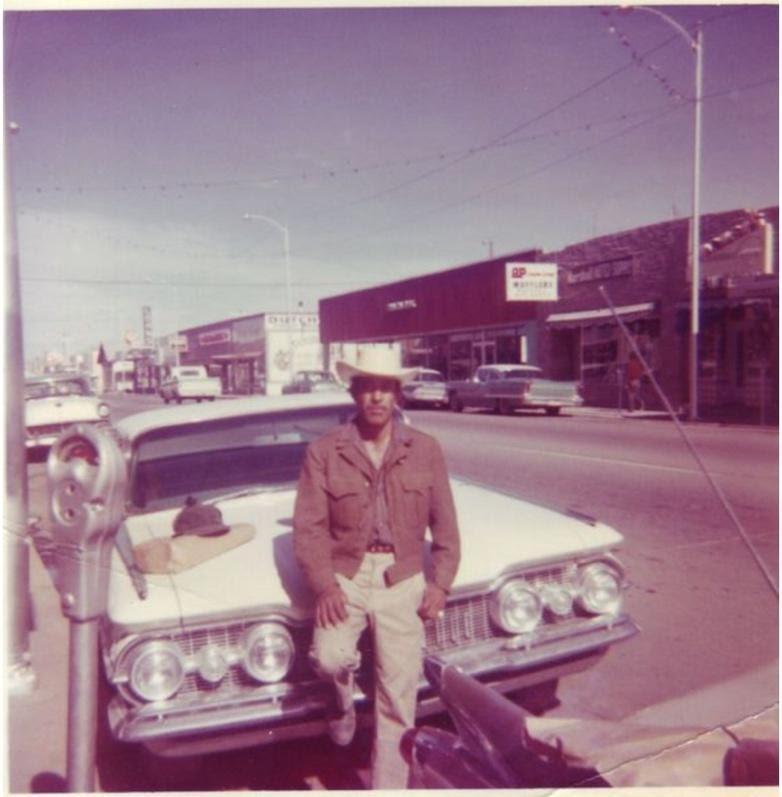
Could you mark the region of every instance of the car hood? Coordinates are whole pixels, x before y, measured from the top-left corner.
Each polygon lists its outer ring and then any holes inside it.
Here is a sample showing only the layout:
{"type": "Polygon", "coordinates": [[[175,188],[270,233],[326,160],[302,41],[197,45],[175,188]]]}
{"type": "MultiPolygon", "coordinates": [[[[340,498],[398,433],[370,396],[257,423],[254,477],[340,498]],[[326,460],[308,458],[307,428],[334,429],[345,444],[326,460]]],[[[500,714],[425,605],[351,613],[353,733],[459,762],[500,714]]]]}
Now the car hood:
{"type": "Polygon", "coordinates": [[[27,400],[25,406],[25,421],[27,426],[69,422],[90,421],[99,418],[98,409],[100,402],[98,398],[87,396],[61,396],[59,397],[50,397],[27,400]]]}
{"type": "MultiPolygon", "coordinates": [[[[191,624],[257,615],[260,609],[280,611],[300,620],[311,613],[312,597],[303,580],[293,555],[292,524],[294,490],[266,492],[218,503],[227,524],[250,523],[256,531],[252,540],[176,575],[145,575],[149,595],[140,600],[116,549],[113,554],[107,614],[116,631],[130,632],[169,627],[180,622],[191,624]]],[[[462,559],[453,591],[486,586],[503,572],[612,549],[623,540],[620,534],[604,524],[586,521],[466,482],[453,481],[462,542],[462,559]]],[[[176,509],[127,518],[126,527],[134,545],[154,537],[169,537],[176,509]]]]}

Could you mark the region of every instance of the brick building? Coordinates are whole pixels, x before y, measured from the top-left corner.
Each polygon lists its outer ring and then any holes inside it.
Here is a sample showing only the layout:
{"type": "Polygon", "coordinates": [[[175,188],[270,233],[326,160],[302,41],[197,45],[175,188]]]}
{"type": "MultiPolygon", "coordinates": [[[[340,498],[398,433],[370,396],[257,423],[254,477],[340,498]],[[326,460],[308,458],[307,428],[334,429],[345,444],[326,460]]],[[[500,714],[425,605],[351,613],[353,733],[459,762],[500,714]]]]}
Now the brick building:
{"type": "MultiPolygon", "coordinates": [[[[553,378],[582,380],[588,405],[616,406],[621,400],[629,348],[600,289],[601,285],[652,366],[656,376],[675,408],[686,406],[688,398],[689,338],[689,220],[675,220],[593,239],[549,254],[534,249],[322,300],[319,305],[322,342],[399,342],[407,365],[425,365],[442,371],[451,379],[465,378],[479,364],[498,362],[530,362],[540,365],[553,378]],[[512,301],[508,292],[507,263],[554,263],[558,264],[557,301],[512,301]]],[[[701,415],[741,415],[766,422],[776,419],[778,408],[778,245],[773,233],[778,227],[778,207],[759,212],[731,211],[701,217],[701,328],[699,338],[699,408],[701,415]]],[[[657,399],[647,387],[647,402],[653,406],[657,399]]]]}

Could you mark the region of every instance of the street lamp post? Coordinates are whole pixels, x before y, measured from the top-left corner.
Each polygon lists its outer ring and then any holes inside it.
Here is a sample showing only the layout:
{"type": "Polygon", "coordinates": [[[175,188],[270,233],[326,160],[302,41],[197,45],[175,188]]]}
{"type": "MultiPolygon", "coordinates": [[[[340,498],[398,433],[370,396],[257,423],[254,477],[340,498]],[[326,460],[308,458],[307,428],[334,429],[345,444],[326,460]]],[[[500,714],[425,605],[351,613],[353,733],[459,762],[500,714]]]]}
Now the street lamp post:
{"type": "MultiPolygon", "coordinates": [[[[285,308],[287,320],[286,327],[291,324],[291,290],[290,267],[290,240],[289,231],[287,227],[276,220],[263,214],[251,213],[245,213],[243,217],[246,220],[257,220],[265,222],[277,229],[283,235],[283,242],[285,269],[286,297],[286,303],[285,308]]],[[[292,341],[292,337],[289,334],[288,341],[288,360],[287,371],[290,379],[293,375],[293,361],[294,357],[292,341]]]]}
{"type": "Polygon", "coordinates": [[[282,233],[283,237],[284,258],[285,266],[286,298],[286,314],[290,315],[291,309],[291,291],[290,268],[290,238],[288,228],[284,225],[272,218],[261,214],[253,213],[245,213],[243,217],[246,220],[259,220],[268,223],[282,233]]]}
{"type": "Polygon", "coordinates": [[[694,117],[694,138],[693,161],[691,243],[690,259],[691,263],[691,297],[689,365],[689,419],[693,421],[698,419],[698,343],[700,306],[700,182],[701,160],[701,118],[703,39],[700,23],[697,24],[695,34],[691,34],[679,23],[667,14],[654,7],[638,6],[630,6],[622,8],[629,11],[643,11],[659,17],[676,30],[687,42],[695,56],[694,117]]]}

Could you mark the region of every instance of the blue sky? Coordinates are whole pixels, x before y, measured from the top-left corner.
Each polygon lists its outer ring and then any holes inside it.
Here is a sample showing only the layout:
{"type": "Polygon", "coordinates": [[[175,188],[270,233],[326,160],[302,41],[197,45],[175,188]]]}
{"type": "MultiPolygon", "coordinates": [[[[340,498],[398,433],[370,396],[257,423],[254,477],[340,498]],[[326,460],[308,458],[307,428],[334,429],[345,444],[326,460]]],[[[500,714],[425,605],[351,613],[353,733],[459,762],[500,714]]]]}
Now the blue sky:
{"type": "MultiPolygon", "coordinates": [[[[285,310],[283,236],[269,223],[243,220],[244,213],[264,214],[289,228],[293,306],[314,311],[319,298],[482,259],[532,247],[550,250],[591,237],[690,214],[694,55],[675,30],[653,14],[581,7],[513,7],[10,12],[5,13],[5,117],[21,127],[11,141],[22,282],[25,347],[28,360],[51,350],[79,351],[103,342],[112,353],[129,330],[140,338],[143,305],[151,306],[155,335],[236,315],[285,310]]],[[[771,6],[656,6],[689,30],[702,20],[704,41],[702,212],[778,204],[778,8],[771,6]]]]}

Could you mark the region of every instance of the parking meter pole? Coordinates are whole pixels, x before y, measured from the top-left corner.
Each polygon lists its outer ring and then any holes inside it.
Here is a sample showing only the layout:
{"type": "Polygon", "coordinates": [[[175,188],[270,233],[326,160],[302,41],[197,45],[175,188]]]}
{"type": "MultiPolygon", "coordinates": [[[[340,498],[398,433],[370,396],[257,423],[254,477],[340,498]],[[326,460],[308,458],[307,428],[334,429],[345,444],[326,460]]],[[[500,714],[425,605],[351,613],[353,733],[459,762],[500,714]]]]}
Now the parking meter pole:
{"type": "Polygon", "coordinates": [[[111,561],[115,535],[123,519],[126,477],[125,460],[114,438],[107,432],[88,425],[77,424],[63,432],[51,448],[47,463],[57,584],[63,613],[70,621],[68,717],[67,784],[70,792],[88,792],[93,791],[97,721],[99,623],[106,610],[111,561]]]}
{"type": "Polygon", "coordinates": [[[98,620],[81,621],[71,620],[70,627],[68,712],[67,757],[67,786],[70,793],[86,793],[94,791],[95,771],[95,746],[97,723],[98,645],[98,620]]]}
{"type": "Polygon", "coordinates": [[[30,645],[32,606],[29,585],[29,543],[27,538],[28,502],[24,409],[24,369],[18,246],[11,169],[10,147],[18,126],[9,123],[4,141],[5,185],[5,298],[6,458],[5,480],[4,541],[6,564],[7,683],[9,695],[29,693],[35,686],[36,678],[31,664],[30,645]]]}

